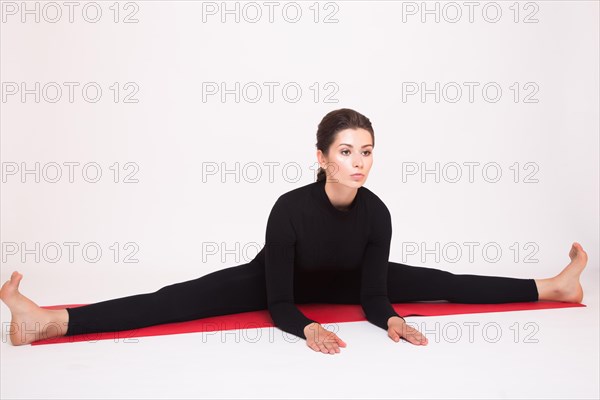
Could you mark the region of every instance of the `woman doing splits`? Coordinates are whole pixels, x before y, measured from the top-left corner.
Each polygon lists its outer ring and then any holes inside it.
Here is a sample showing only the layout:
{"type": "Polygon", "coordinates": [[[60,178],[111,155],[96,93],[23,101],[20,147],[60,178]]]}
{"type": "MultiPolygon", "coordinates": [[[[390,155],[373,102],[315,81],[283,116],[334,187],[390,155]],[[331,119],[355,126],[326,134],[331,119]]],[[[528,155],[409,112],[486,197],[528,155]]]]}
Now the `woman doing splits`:
{"type": "Polygon", "coordinates": [[[402,338],[416,345],[427,345],[427,338],[396,313],[391,304],[395,303],[442,300],[459,303],[496,303],[545,301],[582,302],[583,292],[579,280],[588,256],[578,242],[573,243],[569,253],[571,261],[557,276],[545,279],[522,279],[509,277],[455,274],[439,269],[412,266],[389,261],[392,225],[390,212],[382,200],[364,185],[373,163],[374,131],[368,118],[350,108],[330,111],[318,125],[316,148],[320,167],[316,181],[282,194],[275,202],[267,221],[265,245],[251,262],[219,270],[195,279],[166,286],[154,292],[113,299],[79,307],[54,310],[44,309],[18,291],[22,275],[16,271],[0,290],[0,298],[10,309],[12,316],[10,338],[13,345],[27,344],[40,339],[89,333],[127,330],[162,324],[251,311],[268,310],[275,325],[282,330],[305,339],[308,347],[317,352],[336,354],[347,344],[334,333],[307,317],[296,307],[296,303],[360,304],[367,320],[386,331],[389,338],[397,342],[402,338]]]}

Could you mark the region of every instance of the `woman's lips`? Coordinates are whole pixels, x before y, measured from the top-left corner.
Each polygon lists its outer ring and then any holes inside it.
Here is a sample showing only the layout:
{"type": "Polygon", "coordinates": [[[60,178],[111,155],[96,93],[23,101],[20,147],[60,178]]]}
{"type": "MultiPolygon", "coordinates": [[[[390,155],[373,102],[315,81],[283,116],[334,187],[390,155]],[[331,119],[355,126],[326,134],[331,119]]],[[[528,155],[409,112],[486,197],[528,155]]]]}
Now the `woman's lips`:
{"type": "Polygon", "coordinates": [[[357,180],[360,179],[361,179],[365,176],[362,174],[355,174],[351,175],[352,178],[357,180]]]}

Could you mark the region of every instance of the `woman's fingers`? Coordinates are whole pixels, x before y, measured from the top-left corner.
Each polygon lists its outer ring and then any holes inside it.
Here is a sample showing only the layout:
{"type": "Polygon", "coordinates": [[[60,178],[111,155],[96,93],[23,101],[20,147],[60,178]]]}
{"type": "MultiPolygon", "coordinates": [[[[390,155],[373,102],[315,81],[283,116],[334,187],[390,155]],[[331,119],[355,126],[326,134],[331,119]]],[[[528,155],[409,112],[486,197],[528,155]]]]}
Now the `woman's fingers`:
{"type": "Polygon", "coordinates": [[[333,354],[340,351],[339,350],[339,349],[336,342],[331,340],[331,338],[329,338],[324,341],[324,345],[327,350],[327,353],[333,354]]]}
{"type": "Polygon", "coordinates": [[[420,332],[417,330],[409,326],[406,326],[407,330],[406,331],[406,335],[403,337],[412,343],[418,345],[426,345],[428,342],[427,338],[420,332]]]}
{"type": "Polygon", "coordinates": [[[344,347],[345,343],[334,334],[331,333],[323,336],[323,340],[311,340],[307,343],[311,349],[327,354],[333,354],[340,352],[339,346],[341,341],[344,347]]]}
{"type": "Polygon", "coordinates": [[[327,331],[327,333],[324,340],[325,345],[328,350],[329,353],[332,354],[338,353],[340,352],[338,344],[338,339],[339,339],[335,333],[327,331]]]}
{"type": "Polygon", "coordinates": [[[388,330],[388,336],[396,342],[401,341],[398,339],[402,338],[411,343],[417,345],[427,345],[428,341],[426,337],[420,332],[416,329],[409,325],[402,323],[404,324],[391,326],[388,330]]]}
{"type": "Polygon", "coordinates": [[[335,337],[336,341],[340,347],[346,347],[346,343],[340,338],[336,335],[335,337]]]}
{"type": "Polygon", "coordinates": [[[309,344],[309,347],[315,351],[324,353],[329,354],[329,350],[326,346],[324,342],[311,341],[309,344]]]}
{"type": "Polygon", "coordinates": [[[315,351],[319,351],[326,354],[333,354],[340,353],[340,347],[346,347],[346,343],[338,337],[335,333],[329,331],[319,326],[314,335],[307,336],[307,345],[315,351]]]}
{"type": "Polygon", "coordinates": [[[322,352],[327,354],[334,353],[335,353],[335,351],[330,343],[326,342],[323,342],[322,345],[322,352]]]}

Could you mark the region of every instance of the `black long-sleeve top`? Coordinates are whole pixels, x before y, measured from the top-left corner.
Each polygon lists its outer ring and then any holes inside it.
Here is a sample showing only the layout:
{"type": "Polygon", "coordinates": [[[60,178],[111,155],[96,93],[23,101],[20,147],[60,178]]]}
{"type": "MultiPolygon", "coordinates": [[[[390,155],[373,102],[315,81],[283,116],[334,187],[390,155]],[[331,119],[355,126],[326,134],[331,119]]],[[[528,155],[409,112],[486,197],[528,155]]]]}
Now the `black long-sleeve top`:
{"type": "Polygon", "coordinates": [[[255,259],[264,263],[268,306],[271,317],[277,327],[304,339],[304,328],[315,321],[307,318],[294,304],[295,279],[305,285],[315,281],[340,274],[360,273],[360,301],[367,320],[387,331],[387,320],[393,316],[399,316],[394,310],[388,298],[387,291],[388,261],[392,231],[391,216],[386,206],[379,197],[364,186],[360,187],[348,210],[342,211],[332,205],[325,191],[325,181],[321,180],[292,190],[280,196],[275,203],[268,218],[265,245],[255,259]]]}

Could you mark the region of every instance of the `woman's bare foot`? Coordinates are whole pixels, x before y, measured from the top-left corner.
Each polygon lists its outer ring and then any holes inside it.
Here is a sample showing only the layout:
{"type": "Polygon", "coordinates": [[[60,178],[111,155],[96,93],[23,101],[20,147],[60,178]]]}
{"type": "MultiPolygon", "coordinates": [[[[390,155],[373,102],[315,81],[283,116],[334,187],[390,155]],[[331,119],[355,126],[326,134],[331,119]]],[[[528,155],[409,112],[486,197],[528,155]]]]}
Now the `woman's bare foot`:
{"type": "Polygon", "coordinates": [[[538,287],[539,300],[570,302],[581,303],[583,296],[583,290],[580,281],[580,276],[586,265],[588,258],[586,253],[578,242],[574,242],[570,250],[569,255],[571,262],[556,276],[552,278],[546,279],[535,280],[538,287]]]}
{"type": "Polygon", "coordinates": [[[12,315],[11,326],[9,334],[12,345],[19,345],[28,344],[34,341],[65,335],[68,324],[68,313],[66,309],[56,310],[43,309],[19,292],[18,288],[23,275],[14,270],[9,280],[4,283],[0,289],[0,298],[9,308],[12,315]]]}

